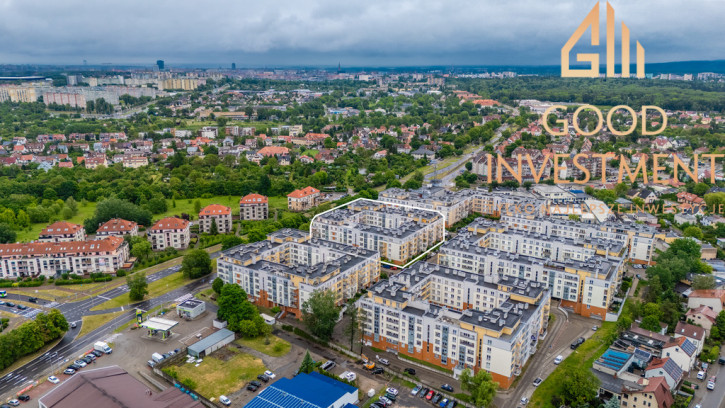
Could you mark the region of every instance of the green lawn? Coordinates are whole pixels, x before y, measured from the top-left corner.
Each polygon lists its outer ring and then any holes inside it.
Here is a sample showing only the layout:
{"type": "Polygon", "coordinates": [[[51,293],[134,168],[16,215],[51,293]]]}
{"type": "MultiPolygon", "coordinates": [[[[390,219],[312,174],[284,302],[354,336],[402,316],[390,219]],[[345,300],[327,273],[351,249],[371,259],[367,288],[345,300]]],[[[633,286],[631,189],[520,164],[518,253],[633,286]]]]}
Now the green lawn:
{"type": "Polygon", "coordinates": [[[253,339],[240,339],[236,341],[236,343],[253,349],[267,355],[274,357],[279,357],[285,355],[290,351],[291,347],[290,343],[273,335],[269,335],[269,344],[265,344],[265,337],[261,336],[253,339]]]}
{"type": "Polygon", "coordinates": [[[603,322],[600,329],[589,339],[585,341],[582,345],[559,365],[555,369],[534,392],[528,406],[538,408],[556,408],[550,402],[553,396],[562,394],[562,386],[566,377],[568,372],[583,368],[587,369],[592,367],[594,361],[598,358],[606,351],[609,346],[608,340],[617,329],[615,322],[603,322]]]}
{"type": "Polygon", "coordinates": [[[154,215],[154,220],[177,215],[184,213],[191,215],[196,219],[198,215],[194,208],[194,202],[199,200],[201,204],[201,209],[211,204],[220,204],[231,208],[234,215],[238,215],[239,211],[239,202],[240,196],[231,195],[233,196],[214,196],[210,198],[176,199],[176,208],[173,207],[174,200],[170,199],[167,199],[167,206],[168,210],[164,213],[154,215]]]}
{"type": "MultiPolygon", "coordinates": [[[[50,223],[37,223],[35,224],[31,224],[30,230],[17,231],[17,235],[16,242],[27,242],[38,239],[40,232],[50,223]]],[[[82,225],[84,220],[90,217],[94,214],[96,206],[96,202],[87,202],[85,206],[78,202],[78,214],[65,221],[82,225]]]]}
{"type": "Polygon", "coordinates": [[[284,197],[268,197],[268,203],[270,210],[275,209],[287,209],[288,207],[288,200],[286,196],[284,197]]]}
{"type": "Polygon", "coordinates": [[[230,395],[243,387],[249,381],[254,379],[265,371],[265,367],[261,360],[245,353],[241,353],[235,347],[229,347],[221,350],[227,355],[231,353],[236,354],[224,361],[218,357],[219,351],[209,356],[204,357],[203,362],[197,367],[193,364],[185,364],[166,368],[163,370],[173,376],[170,371],[175,372],[177,379],[183,383],[189,380],[193,381],[194,391],[205,397],[217,399],[221,395],[230,395]]]}
{"type": "Polygon", "coordinates": [[[111,313],[95,315],[90,315],[82,317],[82,322],[80,332],[78,335],[79,338],[89,333],[124,313],[126,313],[122,311],[121,311],[111,313]]]}
{"type": "MultiPolygon", "coordinates": [[[[181,272],[177,272],[170,275],[152,282],[148,286],[148,292],[146,298],[154,298],[187,284],[192,281],[185,278],[181,272]]],[[[127,292],[125,294],[109,300],[94,307],[90,310],[105,310],[127,305],[132,303],[127,292]]]]}

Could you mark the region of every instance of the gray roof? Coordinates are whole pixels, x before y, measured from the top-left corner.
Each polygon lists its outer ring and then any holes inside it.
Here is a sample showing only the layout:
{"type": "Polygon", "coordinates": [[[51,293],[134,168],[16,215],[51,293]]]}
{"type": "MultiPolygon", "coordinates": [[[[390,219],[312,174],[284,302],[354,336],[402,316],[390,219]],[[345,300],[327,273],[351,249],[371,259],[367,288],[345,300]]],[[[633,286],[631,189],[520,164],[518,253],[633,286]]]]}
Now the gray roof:
{"type": "Polygon", "coordinates": [[[230,336],[234,336],[234,332],[227,329],[222,329],[218,331],[195,343],[188,347],[189,352],[194,352],[197,354],[202,352],[208,348],[216,344],[230,336]]]}

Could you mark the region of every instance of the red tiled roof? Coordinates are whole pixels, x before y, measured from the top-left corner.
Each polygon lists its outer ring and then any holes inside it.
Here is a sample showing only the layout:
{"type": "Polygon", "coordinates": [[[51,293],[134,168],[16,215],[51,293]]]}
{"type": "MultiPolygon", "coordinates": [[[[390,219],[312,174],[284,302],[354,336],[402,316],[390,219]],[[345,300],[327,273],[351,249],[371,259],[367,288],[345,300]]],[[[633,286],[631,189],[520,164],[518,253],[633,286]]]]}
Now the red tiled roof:
{"type": "Polygon", "coordinates": [[[707,306],[703,305],[693,309],[691,309],[685,314],[688,316],[696,314],[701,314],[707,318],[714,323],[717,317],[717,315],[714,311],[714,310],[707,306]]]}
{"type": "Polygon", "coordinates": [[[156,222],[151,228],[151,230],[163,230],[180,229],[184,229],[188,227],[189,223],[188,221],[179,218],[171,217],[167,217],[156,222]]]}
{"type": "Polygon", "coordinates": [[[59,254],[86,253],[87,252],[109,252],[118,249],[124,242],[122,237],[112,236],[97,240],[63,242],[38,242],[28,243],[0,244],[0,257],[12,257],[36,255],[37,256],[59,254]]]}
{"type": "Polygon", "coordinates": [[[651,393],[655,394],[655,398],[657,401],[658,406],[670,407],[674,402],[670,389],[664,377],[650,377],[648,383],[642,391],[646,393],[651,393]]]}
{"type": "Polygon", "coordinates": [[[136,222],[115,218],[104,223],[99,227],[97,231],[112,232],[129,232],[138,226],[136,222]]]}
{"type": "Polygon", "coordinates": [[[71,234],[75,233],[83,228],[83,226],[76,224],[71,223],[64,221],[58,221],[48,226],[41,231],[40,235],[42,236],[49,235],[47,236],[60,235],[71,234]]]}
{"type": "Polygon", "coordinates": [[[259,150],[258,154],[268,157],[278,155],[284,154],[288,154],[289,153],[289,149],[285,147],[279,146],[266,146],[259,150]]]}
{"type": "Polygon", "coordinates": [[[725,303],[725,290],[719,289],[706,289],[702,290],[695,290],[687,297],[692,298],[720,298],[725,303]]]}
{"type": "Polygon", "coordinates": [[[216,215],[226,215],[231,214],[231,209],[225,206],[217,204],[212,204],[207,206],[200,211],[199,216],[216,215]]]}
{"type": "Polygon", "coordinates": [[[301,198],[309,196],[320,192],[319,190],[313,187],[309,186],[302,189],[296,190],[287,195],[287,197],[292,198],[301,198]]]}
{"type": "Polygon", "coordinates": [[[266,203],[268,202],[268,198],[262,195],[253,193],[245,196],[240,199],[240,204],[255,204],[266,203]]]}

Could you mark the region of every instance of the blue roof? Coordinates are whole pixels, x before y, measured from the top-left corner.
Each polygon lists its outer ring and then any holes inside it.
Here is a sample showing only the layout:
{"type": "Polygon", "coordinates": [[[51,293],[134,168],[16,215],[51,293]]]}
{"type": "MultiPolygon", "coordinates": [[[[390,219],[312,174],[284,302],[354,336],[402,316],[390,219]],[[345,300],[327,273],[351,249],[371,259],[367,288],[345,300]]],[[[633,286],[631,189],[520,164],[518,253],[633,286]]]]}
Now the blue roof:
{"type": "Polygon", "coordinates": [[[608,349],[597,361],[597,363],[615,370],[621,370],[633,354],[617,351],[612,349],[608,349]]]}
{"type": "Polygon", "coordinates": [[[301,373],[292,379],[282,378],[269,386],[247,404],[244,408],[327,408],[347,394],[356,392],[357,388],[315,372],[309,374],[301,373]]]}

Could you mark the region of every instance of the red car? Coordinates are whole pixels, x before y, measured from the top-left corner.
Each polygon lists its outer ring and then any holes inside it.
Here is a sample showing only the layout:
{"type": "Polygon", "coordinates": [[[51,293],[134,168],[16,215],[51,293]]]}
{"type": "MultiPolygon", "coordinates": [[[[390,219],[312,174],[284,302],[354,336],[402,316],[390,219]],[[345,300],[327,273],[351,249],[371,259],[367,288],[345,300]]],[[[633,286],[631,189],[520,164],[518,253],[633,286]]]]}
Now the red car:
{"type": "Polygon", "coordinates": [[[428,400],[431,400],[435,394],[436,393],[432,390],[430,390],[426,396],[427,401],[428,400]]]}

